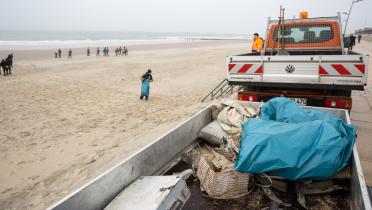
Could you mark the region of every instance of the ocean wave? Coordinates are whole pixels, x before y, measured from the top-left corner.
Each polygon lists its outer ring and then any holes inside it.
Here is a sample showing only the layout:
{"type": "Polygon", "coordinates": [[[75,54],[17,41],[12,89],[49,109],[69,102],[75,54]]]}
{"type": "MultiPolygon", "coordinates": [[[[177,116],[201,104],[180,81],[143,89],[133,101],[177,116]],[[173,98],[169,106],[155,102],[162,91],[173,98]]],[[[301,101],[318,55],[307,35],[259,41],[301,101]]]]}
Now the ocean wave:
{"type": "MultiPolygon", "coordinates": [[[[8,41],[0,40],[0,50],[16,50],[39,49],[45,49],[66,48],[70,48],[93,47],[100,47],[107,46],[111,47],[113,46],[136,45],[147,44],[168,43],[173,41],[166,39],[154,39],[132,40],[121,40],[117,39],[109,40],[96,40],[86,39],[84,40],[36,40],[38,41],[30,40],[26,40],[8,41]]],[[[177,42],[176,40],[172,42],[177,42]]],[[[177,41],[180,42],[181,40],[177,41]]]]}
{"type": "Polygon", "coordinates": [[[162,37],[162,39],[175,40],[186,40],[190,39],[197,40],[246,40],[250,38],[246,36],[179,36],[181,37],[175,36],[170,36],[168,37],[162,37]]]}
{"type": "Polygon", "coordinates": [[[91,39],[73,40],[13,40],[0,40],[0,51],[9,50],[18,50],[41,49],[71,48],[97,47],[101,47],[108,46],[108,47],[130,45],[152,44],[173,43],[178,43],[191,41],[212,40],[243,40],[248,38],[244,36],[165,36],[163,37],[156,37],[141,39],[107,39],[95,40],[91,39]]]}

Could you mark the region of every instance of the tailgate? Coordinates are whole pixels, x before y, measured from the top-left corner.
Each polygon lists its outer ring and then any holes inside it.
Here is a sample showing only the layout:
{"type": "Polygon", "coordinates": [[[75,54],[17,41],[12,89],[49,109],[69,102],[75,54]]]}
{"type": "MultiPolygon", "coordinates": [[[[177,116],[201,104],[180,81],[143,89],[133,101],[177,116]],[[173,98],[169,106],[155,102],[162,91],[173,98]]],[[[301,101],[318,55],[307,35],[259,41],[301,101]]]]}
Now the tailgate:
{"type": "Polygon", "coordinates": [[[263,64],[262,57],[260,56],[235,56],[231,57],[227,57],[227,66],[228,74],[227,78],[229,81],[246,82],[262,82],[263,68],[263,64]]]}
{"type": "Polygon", "coordinates": [[[350,85],[356,85],[365,86],[367,82],[367,76],[368,64],[369,56],[355,55],[349,55],[345,56],[325,56],[321,57],[321,61],[319,65],[319,72],[320,82],[323,84],[350,85]]]}
{"type": "Polygon", "coordinates": [[[304,83],[313,84],[336,85],[342,85],[363,86],[367,83],[368,56],[358,55],[332,55],[328,56],[236,56],[228,57],[227,60],[228,80],[231,82],[256,82],[279,83],[288,83],[299,84],[304,83]]]}

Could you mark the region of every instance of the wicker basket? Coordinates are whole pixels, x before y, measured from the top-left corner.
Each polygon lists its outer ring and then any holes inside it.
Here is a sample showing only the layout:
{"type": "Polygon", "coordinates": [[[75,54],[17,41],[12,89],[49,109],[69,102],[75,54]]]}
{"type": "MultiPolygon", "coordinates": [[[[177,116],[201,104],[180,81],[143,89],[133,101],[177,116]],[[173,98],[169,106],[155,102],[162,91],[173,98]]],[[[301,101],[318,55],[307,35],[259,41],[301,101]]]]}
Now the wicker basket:
{"type": "Polygon", "coordinates": [[[200,158],[197,170],[197,176],[200,181],[201,185],[206,191],[210,197],[224,199],[228,199],[242,196],[248,193],[249,174],[244,174],[237,172],[232,169],[227,170],[219,172],[215,172],[203,155],[201,155],[200,158]]]}

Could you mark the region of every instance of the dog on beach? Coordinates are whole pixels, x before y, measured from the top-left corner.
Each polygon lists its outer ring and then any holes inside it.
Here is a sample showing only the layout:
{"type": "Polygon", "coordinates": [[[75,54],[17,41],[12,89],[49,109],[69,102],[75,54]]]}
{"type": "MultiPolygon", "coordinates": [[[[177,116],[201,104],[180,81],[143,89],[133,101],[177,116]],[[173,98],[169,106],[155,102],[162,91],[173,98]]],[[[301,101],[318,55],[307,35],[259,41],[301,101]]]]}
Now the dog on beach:
{"type": "MultiPolygon", "coordinates": [[[[11,74],[11,70],[13,66],[13,54],[9,54],[7,58],[6,59],[2,59],[1,64],[0,62],[0,66],[3,70],[3,75],[6,76],[11,74]]],[[[1,71],[0,69],[0,73],[1,75],[1,71]]]]}

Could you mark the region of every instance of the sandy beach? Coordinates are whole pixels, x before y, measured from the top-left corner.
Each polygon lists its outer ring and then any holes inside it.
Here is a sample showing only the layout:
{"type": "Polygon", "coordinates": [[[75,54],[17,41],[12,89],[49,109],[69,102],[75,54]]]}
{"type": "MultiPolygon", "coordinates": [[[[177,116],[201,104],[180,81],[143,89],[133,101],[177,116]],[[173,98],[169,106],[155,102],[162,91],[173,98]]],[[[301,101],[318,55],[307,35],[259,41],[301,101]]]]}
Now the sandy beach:
{"type": "MultiPolygon", "coordinates": [[[[217,83],[225,77],[225,56],[235,54],[245,53],[250,43],[239,41],[209,41],[172,44],[142,45],[129,47],[129,57],[115,57],[111,48],[111,57],[85,56],[85,49],[73,49],[73,59],[54,59],[54,50],[14,51],[15,60],[13,75],[8,77],[0,76],[0,209],[44,209],[149,143],[166,131],[191,116],[206,105],[199,102],[217,83]],[[154,81],[151,85],[150,101],[139,101],[140,76],[149,68],[153,71],[154,81]]],[[[2,51],[0,57],[5,57],[8,52],[2,51]]]]}
{"type": "MultiPolygon", "coordinates": [[[[249,43],[240,41],[207,41],[172,44],[141,45],[129,47],[129,57],[113,56],[112,49],[110,57],[85,56],[85,49],[73,49],[73,59],[68,60],[65,55],[62,59],[53,59],[54,50],[15,51],[13,76],[0,76],[0,209],[44,209],[128,157],[207,105],[199,101],[225,77],[225,56],[247,52],[249,43]],[[150,101],[139,101],[140,77],[149,67],[153,70],[154,81],[151,85],[150,101]]],[[[372,185],[372,159],[370,141],[372,118],[371,74],[365,91],[354,91],[351,118],[358,131],[358,139],[357,144],[367,184],[372,185]]],[[[372,53],[372,42],[363,42],[355,48],[359,52],[367,54],[372,53]]],[[[0,57],[4,57],[10,52],[0,51],[0,57]]]]}

